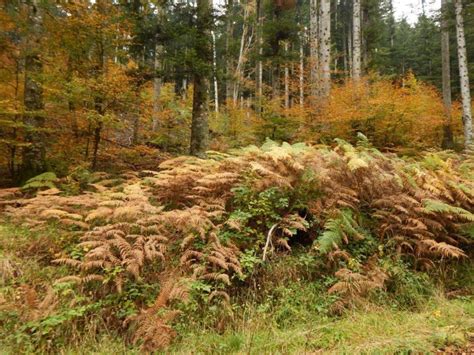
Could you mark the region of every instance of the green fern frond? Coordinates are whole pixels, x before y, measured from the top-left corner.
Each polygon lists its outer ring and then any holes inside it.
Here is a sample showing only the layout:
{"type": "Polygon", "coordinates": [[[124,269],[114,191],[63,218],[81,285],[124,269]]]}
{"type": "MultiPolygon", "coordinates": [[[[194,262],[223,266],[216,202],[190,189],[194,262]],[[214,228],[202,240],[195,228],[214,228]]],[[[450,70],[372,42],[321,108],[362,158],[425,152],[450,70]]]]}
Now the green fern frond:
{"type": "Polygon", "coordinates": [[[427,199],[423,201],[424,203],[424,207],[425,211],[430,212],[439,213],[452,214],[457,216],[467,221],[474,222],[474,214],[460,207],[455,207],[437,200],[427,199]]]}
{"type": "Polygon", "coordinates": [[[342,244],[343,241],[348,242],[346,237],[354,237],[361,238],[362,236],[357,229],[357,223],[354,219],[352,210],[345,209],[340,211],[337,217],[328,219],[324,226],[325,230],[324,231],[318,240],[319,249],[322,254],[325,254],[342,244]]]}
{"type": "Polygon", "coordinates": [[[468,236],[470,239],[474,239],[474,223],[469,223],[465,225],[461,228],[461,229],[464,235],[468,236]]]}
{"type": "Polygon", "coordinates": [[[56,187],[54,183],[57,179],[57,177],[55,173],[51,172],[45,172],[30,179],[26,181],[26,182],[22,187],[23,190],[33,189],[50,188],[54,188],[56,187]]]}

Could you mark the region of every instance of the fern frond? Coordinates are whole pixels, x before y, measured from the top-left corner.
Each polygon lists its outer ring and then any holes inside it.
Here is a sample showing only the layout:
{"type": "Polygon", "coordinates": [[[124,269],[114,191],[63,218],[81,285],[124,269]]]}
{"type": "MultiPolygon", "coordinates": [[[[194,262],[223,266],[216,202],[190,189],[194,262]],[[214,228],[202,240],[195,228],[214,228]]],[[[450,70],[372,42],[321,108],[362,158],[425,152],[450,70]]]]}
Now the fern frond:
{"type": "Polygon", "coordinates": [[[442,202],[438,200],[424,199],[424,207],[425,211],[438,213],[445,214],[449,214],[454,215],[462,219],[467,221],[474,222],[474,214],[460,207],[453,206],[442,202]]]}

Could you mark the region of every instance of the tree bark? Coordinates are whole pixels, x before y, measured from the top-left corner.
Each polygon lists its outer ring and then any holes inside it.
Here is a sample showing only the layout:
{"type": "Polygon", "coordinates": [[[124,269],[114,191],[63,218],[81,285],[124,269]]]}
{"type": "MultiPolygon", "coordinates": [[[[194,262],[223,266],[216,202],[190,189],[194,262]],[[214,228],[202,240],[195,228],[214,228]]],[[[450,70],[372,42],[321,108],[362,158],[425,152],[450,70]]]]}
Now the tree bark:
{"type": "Polygon", "coordinates": [[[99,147],[101,138],[101,134],[103,123],[99,122],[97,126],[94,130],[94,134],[93,151],[92,170],[94,170],[97,168],[98,154],[99,147]]]}
{"type": "Polygon", "coordinates": [[[357,83],[360,79],[361,75],[361,11],[360,0],[353,0],[353,29],[352,33],[353,37],[353,53],[352,57],[353,65],[352,64],[353,72],[353,78],[357,83]]]}
{"type": "Polygon", "coordinates": [[[320,80],[318,75],[319,71],[319,37],[318,14],[318,0],[310,0],[310,37],[309,41],[310,47],[310,82],[311,96],[315,99],[319,94],[319,80],[320,80]]]}
{"type": "Polygon", "coordinates": [[[28,20],[31,31],[26,40],[26,52],[24,68],[25,73],[24,90],[24,104],[25,108],[24,123],[26,127],[25,140],[29,145],[24,148],[22,153],[22,168],[20,174],[21,179],[26,179],[39,174],[46,170],[46,153],[44,131],[45,119],[41,111],[44,109],[43,96],[43,89],[37,77],[41,74],[43,68],[40,56],[39,42],[41,37],[41,31],[42,21],[40,12],[36,1],[32,1],[28,6],[28,20]]]}
{"type": "Polygon", "coordinates": [[[217,56],[216,43],[216,39],[214,31],[211,31],[213,48],[213,73],[214,93],[214,99],[215,111],[218,115],[219,111],[219,93],[218,88],[217,67],[217,56]]]}
{"type": "Polygon", "coordinates": [[[231,49],[231,42],[233,39],[234,28],[233,23],[233,11],[234,5],[233,0],[227,0],[226,25],[226,40],[225,38],[226,66],[225,70],[226,76],[226,100],[230,100],[233,95],[233,61],[231,49]]]}
{"type": "Polygon", "coordinates": [[[244,5],[243,27],[240,44],[239,56],[237,61],[237,65],[235,69],[234,77],[233,90],[233,102],[235,106],[237,105],[240,92],[240,84],[242,80],[243,76],[243,70],[247,55],[246,55],[251,43],[252,37],[252,33],[247,43],[246,44],[249,30],[249,25],[248,21],[250,14],[250,9],[249,5],[245,6],[244,5]]]}
{"type": "Polygon", "coordinates": [[[458,54],[459,70],[461,91],[463,112],[464,138],[466,150],[469,149],[472,143],[472,123],[471,100],[468,71],[467,63],[466,44],[465,40],[462,7],[462,0],[454,0],[456,16],[456,28],[457,38],[458,54]]]}
{"type": "Polygon", "coordinates": [[[211,34],[212,14],[211,2],[208,0],[197,0],[197,27],[199,38],[196,45],[200,47],[195,49],[198,56],[199,63],[198,67],[194,69],[194,80],[193,105],[190,150],[190,154],[204,158],[208,145],[209,136],[208,119],[209,74],[211,73],[210,66],[212,62],[211,34]]]}
{"type": "Polygon", "coordinates": [[[256,26],[257,24],[256,37],[256,42],[258,51],[258,55],[256,69],[256,84],[255,82],[256,90],[255,94],[256,98],[256,111],[260,115],[262,107],[263,85],[263,65],[262,61],[263,51],[263,39],[262,32],[263,28],[262,9],[262,0],[257,0],[256,17],[257,17],[256,26]]]}
{"type": "Polygon", "coordinates": [[[441,0],[441,34],[442,68],[442,87],[443,99],[446,117],[446,120],[444,128],[443,141],[442,145],[444,149],[449,149],[453,147],[453,136],[451,128],[451,103],[452,105],[451,88],[450,63],[449,31],[447,16],[447,0],[441,0]]]}
{"type": "Polygon", "coordinates": [[[299,52],[300,50],[299,73],[299,103],[301,108],[305,107],[304,106],[304,39],[305,35],[304,31],[301,31],[300,36],[300,45],[299,52]]]}
{"type": "Polygon", "coordinates": [[[204,157],[208,144],[208,100],[209,80],[203,76],[195,74],[193,84],[194,82],[193,105],[192,120],[191,137],[190,154],[200,157],[204,157]]]}
{"type": "Polygon", "coordinates": [[[321,83],[320,86],[320,97],[325,98],[329,96],[331,85],[331,77],[330,68],[331,58],[330,54],[331,44],[331,27],[330,4],[330,0],[320,0],[320,9],[319,32],[319,55],[320,63],[319,61],[321,83]]]}
{"type": "Polygon", "coordinates": [[[153,132],[157,132],[159,129],[159,114],[162,109],[160,100],[161,94],[162,81],[161,77],[162,65],[161,59],[164,49],[162,44],[157,43],[155,47],[154,60],[154,67],[153,90],[153,106],[152,129],[153,132]]]}
{"type": "MultiPolygon", "coordinates": [[[[285,61],[284,70],[284,108],[289,110],[290,106],[290,97],[289,76],[289,65],[287,60],[285,61]]],[[[285,54],[286,55],[288,55],[289,47],[287,40],[284,44],[285,54]]]]}
{"type": "Polygon", "coordinates": [[[349,27],[347,37],[347,49],[348,65],[348,69],[349,75],[352,79],[353,73],[353,60],[352,56],[353,52],[352,37],[352,30],[350,25],[349,27]]]}

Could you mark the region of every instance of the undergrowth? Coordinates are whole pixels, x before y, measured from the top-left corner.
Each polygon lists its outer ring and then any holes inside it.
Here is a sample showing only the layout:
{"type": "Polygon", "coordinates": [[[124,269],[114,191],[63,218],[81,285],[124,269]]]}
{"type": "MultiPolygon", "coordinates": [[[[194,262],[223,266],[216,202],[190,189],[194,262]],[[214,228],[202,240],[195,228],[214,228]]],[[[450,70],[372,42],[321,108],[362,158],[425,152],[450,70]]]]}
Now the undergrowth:
{"type": "MultiPolygon", "coordinates": [[[[355,147],[339,139],[335,147],[279,144],[269,141],[261,147],[251,147],[228,153],[209,152],[207,159],[181,157],[162,162],[159,171],[128,172],[119,176],[96,175],[67,188],[67,183],[59,181],[44,186],[34,185],[22,190],[3,190],[0,207],[5,221],[1,231],[0,272],[1,289],[0,304],[3,341],[21,351],[52,352],[79,344],[88,335],[93,342],[96,333],[112,338],[121,336],[127,347],[139,347],[143,351],[177,349],[187,343],[190,329],[199,329],[205,334],[235,334],[224,339],[230,351],[287,351],[329,349],[345,350],[351,336],[341,331],[340,340],[331,331],[328,340],[323,336],[332,323],[343,324],[355,313],[363,322],[379,321],[357,312],[364,309],[395,313],[403,321],[410,312],[421,312],[427,317],[427,301],[442,296],[467,300],[472,294],[472,273],[469,269],[472,254],[474,186],[470,169],[472,158],[447,152],[428,153],[421,157],[404,159],[379,152],[361,135],[355,147]],[[255,336],[265,340],[276,335],[295,332],[295,341],[268,349],[240,326],[252,329],[253,319],[257,322],[255,336]],[[304,331],[297,327],[315,323],[324,325],[304,331]]],[[[421,336],[419,344],[389,344],[394,349],[421,349],[432,338],[421,336]]],[[[452,343],[463,347],[467,341],[465,336],[452,343]]],[[[205,348],[201,351],[227,352],[223,349],[205,348]]],[[[460,319],[472,319],[461,313],[460,319]]]]}

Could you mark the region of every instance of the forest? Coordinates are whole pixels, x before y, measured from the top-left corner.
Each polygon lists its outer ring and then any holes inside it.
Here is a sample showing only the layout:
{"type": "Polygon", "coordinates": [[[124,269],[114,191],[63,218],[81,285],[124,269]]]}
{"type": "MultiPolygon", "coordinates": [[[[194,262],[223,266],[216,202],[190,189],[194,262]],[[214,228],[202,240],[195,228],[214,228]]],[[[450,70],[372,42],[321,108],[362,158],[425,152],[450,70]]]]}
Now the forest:
{"type": "Polygon", "coordinates": [[[0,11],[0,354],[55,354],[333,354],[474,353],[474,149],[472,117],[474,78],[474,2],[468,0],[107,0],[1,0],[0,11]],[[407,4],[417,4],[418,12],[399,13],[407,4]]]}

